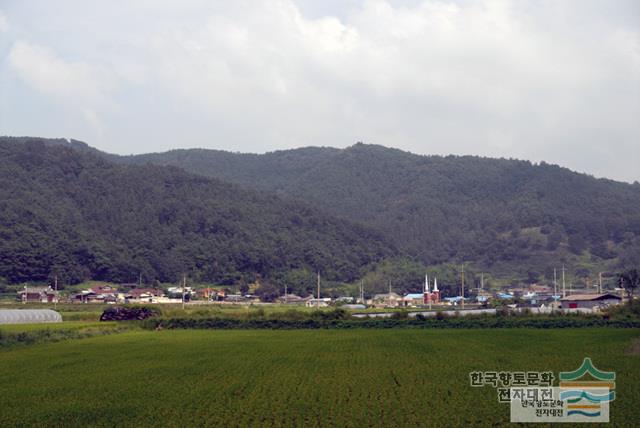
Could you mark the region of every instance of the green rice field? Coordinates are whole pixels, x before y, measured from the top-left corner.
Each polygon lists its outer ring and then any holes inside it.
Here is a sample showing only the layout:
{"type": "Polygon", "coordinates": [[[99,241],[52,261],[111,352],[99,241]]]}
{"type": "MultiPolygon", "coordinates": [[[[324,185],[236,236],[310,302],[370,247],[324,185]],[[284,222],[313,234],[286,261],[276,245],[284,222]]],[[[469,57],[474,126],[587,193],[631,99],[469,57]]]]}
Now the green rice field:
{"type": "Polygon", "coordinates": [[[252,331],[182,330],[149,331],[135,330],[103,336],[11,348],[0,351],[0,426],[259,426],[498,426],[509,424],[509,405],[498,403],[496,392],[492,387],[471,388],[468,372],[478,370],[507,371],[566,371],[576,369],[587,355],[599,369],[616,372],[617,399],[611,406],[611,420],[617,426],[637,426],[640,419],[640,357],[638,353],[639,329],[541,329],[449,330],[409,329],[252,331]]]}

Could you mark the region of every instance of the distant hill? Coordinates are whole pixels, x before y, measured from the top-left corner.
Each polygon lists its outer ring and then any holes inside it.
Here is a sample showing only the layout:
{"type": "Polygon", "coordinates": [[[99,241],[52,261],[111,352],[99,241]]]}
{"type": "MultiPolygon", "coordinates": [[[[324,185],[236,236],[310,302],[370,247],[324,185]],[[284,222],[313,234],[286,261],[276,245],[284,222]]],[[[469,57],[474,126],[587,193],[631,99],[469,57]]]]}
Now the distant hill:
{"type": "Polygon", "coordinates": [[[245,187],[270,191],[307,202],[328,213],[375,228],[393,241],[398,248],[427,264],[468,261],[478,268],[530,280],[550,276],[552,267],[567,261],[572,267],[571,275],[587,276],[590,270],[614,268],[619,264],[640,263],[640,186],[600,179],[544,163],[538,165],[525,161],[464,156],[422,156],[380,146],[359,143],[346,149],[324,148],[304,148],[257,155],[198,149],[173,151],[120,158],[120,162],[142,165],[147,163],[177,166],[187,171],[236,183],[245,187]]]}
{"type": "MultiPolygon", "coordinates": [[[[132,156],[119,156],[103,153],[79,141],[62,139],[39,140],[48,146],[60,146],[137,169],[151,165],[177,167],[187,172],[240,185],[235,189],[262,196],[258,205],[265,201],[305,208],[303,218],[312,215],[340,222],[359,236],[375,237],[374,254],[403,259],[391,263],[398,272],[411,265],[414,273],[422,267],[467,262],[470,273],[486,271],[485,279],[500,279],[501,283],[547,281],[553,278],[553,269],[567,264],[569,281],[584,281],[586,277],[594,278],[598,272],[614,271],[623,267],[640,265],[640,185],[595,178],[554,165],[507,159],[494,159],[469,156],[423,156],[384,147],[359,143],[345,149],[310,147],[258,155],[199,149],[181,150],[132,156]]],[[[332,260],[337,262],[350,251],[339,250],[332,260]]],[[[419,279],[412,274],[405,287],[414,287],[419,279]]],[[[26,140],[6,137],[5,141],[22,142],[26,140]]],[[[380,287],[386,282],[378,272],[380,287]]],[[[222,182],[214,181],[212,185],[223,186],[222,182]]]]}
{"type": "Polygon", "coordinates": [[[259,278],[264,282],[292,272],[310,273],[320,269],[326,279],[336,281],[354,281],[371,264],[396,253],[395,247],[373,229],[318,212],[306,204],[281,198],[272,193],[255,191],[210,178],[194,175],[177,168],[152,165],[123,165],[110,162],[110,158],[79,142],[1,137],[0,143],[0,277],[11,283],[45,280],[58,272],[63,282],[72,283],[87,279],[133,282],[142,274],[144,281],[176,282],[184,272],[193,280],[231,284],[245,284],[259,278]]]}

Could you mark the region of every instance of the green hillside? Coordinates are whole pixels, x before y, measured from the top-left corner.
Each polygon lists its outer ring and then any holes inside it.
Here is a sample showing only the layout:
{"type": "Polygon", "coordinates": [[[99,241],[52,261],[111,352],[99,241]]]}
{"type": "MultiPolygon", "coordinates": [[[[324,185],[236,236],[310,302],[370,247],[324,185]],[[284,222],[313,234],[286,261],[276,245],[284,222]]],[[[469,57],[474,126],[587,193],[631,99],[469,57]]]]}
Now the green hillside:
{"type": "Polygon", "coordinates": [[[565,263],[571,266],[570,274],[582,278],[601,270],[615,269],[620,265],[640,264],[640,184],[627,184],[576,173],[559,166],[507,159],[493,159],[468,156],[422,156],[384,147],[360,143],[342,150],[331,148],[307,148],[256,155],[197,149],[126,157],[119,161],[137,164],[149,163],[178,166],[188,171],[237,183],[247,187],[263,189],[304,201],[332,214],[376,228],[417,261],[430,265],[451,262],[470,261],[476,268],[514,279],[550,278],[553,268],[565,263]]]}
{"type": "Polygon", "coordinates": [[[79,150],[38,140],[2,138],[0,144],[0,277],[11,283],[25,281],[43,281],[57,273],[64,284],[90,279],[133,283],[141,273],[146,283],[154,281],[173,282],[186,273],[192,280],[232,284],[248,283],[260,278],[263,283],[293,270],[310,271],[321,270],[328,280],[351,281],[361,276],[368,265],[394,253],[394,248],[373,230],[319,213],[302,203],[282,199],[272,194],[245,189],[214,179],[189,174],[175,167],[117,165],[85,150],[79,150]]]}
{"type": "Polygon", "coordinates": [[[593,282],[597,274],[640,265],[640,185],[595,178],[554,165],[467,156],[422,156],[374,145],[357,144],[345,149],[311,147],[256,155],[197,149],[132,156],[117,156],[100,152],[77,140],[55,139],[3,138],[8,147],[39,144],[47,147],[47,153],[68,153],[85,173],[66,183],[48,166],[69,162],[59,159],[47,160],[23,154],[10,162],[18,175],[3,169],[10,186],[3,191],[29,183],[30,188],[13,203],[13,213],[32,205],[43,208],[56,200],[54,211],[39,210],[36,217],[50,228],[62,227],[65,244],[57,252],[42,246],[53,242],[51,236],[41,237],[42,224],[26,234],[29,239],[13,239],[13,248],[30,255],[6,263],[2,275],[13,281],[42,278],[56,264],[51,255],[74,252],[78,242],[89,242],[90,258],[72,257],[78,264],[74,278],[87,277],[132,280],[140,270],[145,277],[173,281],[183,271],[195,272],[196,280],[241,284],[263,275],[279,285],[287,283],[294,292],[305,293],[313,290],[315,269],[326,272],[327,288],[340,295],[344,282],[364,278],[372,292],[386,290],[390,279],[396,291],[416,290],[425,271],[440,277],[443,288],[457,289],[459,263],[466,262],[469,284],[478,283],[482,271],[487,285],[551,281],[554,269],[566,264],[569,283],[593,282]],[[48,165],[42,176],[31,177],[26,171],[33,160],[48,165]],[[181,186],[162,185],[165,176],[174,177],[181,186]],[[163,221],[169,211],[180,220],[163,221]],[[95,169],[94,175],[108,177],[98,180],[87,171],[95,169]],[[59,192],[66,195],[58,207],[59,192]],[[92,245],[111,250],[94,251],[92,245]],[[370,263],[385,258],[383,265],[370,263]],[[69,188],[76,191],[66,199],[69,188]],[[35,203],[23,204],[37,196],[35,203]]]}

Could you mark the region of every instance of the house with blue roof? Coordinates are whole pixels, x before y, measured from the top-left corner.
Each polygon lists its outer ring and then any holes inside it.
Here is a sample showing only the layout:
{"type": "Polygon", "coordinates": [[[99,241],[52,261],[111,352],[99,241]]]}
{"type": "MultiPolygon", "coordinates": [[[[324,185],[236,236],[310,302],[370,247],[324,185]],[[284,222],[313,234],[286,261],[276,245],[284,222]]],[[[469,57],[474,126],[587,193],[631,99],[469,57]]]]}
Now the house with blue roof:
{"type": "Polygon", "coordinates": [[[403,306],[408,307],[416,307],[423,306],[425,303],[425,298],[424,293],[409,293],[404,296],[402,300],[403,302],[403,306]]]}

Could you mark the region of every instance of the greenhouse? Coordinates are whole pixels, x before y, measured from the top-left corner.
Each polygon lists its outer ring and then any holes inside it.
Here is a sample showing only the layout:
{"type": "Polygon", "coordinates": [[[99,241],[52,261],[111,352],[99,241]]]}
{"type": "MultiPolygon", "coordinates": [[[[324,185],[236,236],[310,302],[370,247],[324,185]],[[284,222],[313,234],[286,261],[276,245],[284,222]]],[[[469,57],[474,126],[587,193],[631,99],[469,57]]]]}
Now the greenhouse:
{"type": "Polygon", "coordinates": [[[25,324],[48,323],[53,323],[62,322],[62,317],[58,312],[48,309],[19,309],[17,310],[0,310],[0,325],[5,324],[25,324]]]}

